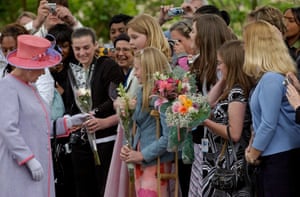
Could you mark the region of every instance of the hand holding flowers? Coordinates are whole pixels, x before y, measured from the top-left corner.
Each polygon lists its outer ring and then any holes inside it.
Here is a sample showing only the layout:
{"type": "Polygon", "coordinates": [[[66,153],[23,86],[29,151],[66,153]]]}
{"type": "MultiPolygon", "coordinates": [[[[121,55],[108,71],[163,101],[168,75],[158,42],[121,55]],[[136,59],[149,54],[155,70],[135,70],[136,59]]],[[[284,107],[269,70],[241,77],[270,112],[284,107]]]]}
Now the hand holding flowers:
{"type": "Polygon", "coordinates": [[[119,97],[118,97],[115,105],[117,108],[117,113],[119,116],[122,129],[123,129],[126,143],[126,146],[123,147],[121,151],[121,159],[126,162],[127,162],[127,165],[129,173],[130,181],[134,183],[134,166],[132,162],[136,161],[135,158],[129,158],[132,152],[138,152],[131,150],[131,137],[132,139],[131,131],[133,124],[132,116],[134,112],[136,104],[136,99],[130,98],[130,97],[126,92],[124,87],[121,83],[117,89],[119,97]]]}
{"type": "MultiPolygon", "coordinates": [[[[92,105],[91,91],[90,88],[86,87],[76,88],[77,87],[73,85],[73,90],[75,98],[75,101],[77,105],[81,112],[88,113],[91,111],[92,105]]],[[[95,161],[95,165],[100,165],[100,159],[98,153],[97,146],[95,141],[96,141],[95,133],[88,132],[87,127],[82,128],[84,129],[87,134],[90,145],[91,148],[94,156],[95,161]]]]}
{"type": "Polygon", "coordinates": [[[128,94],[127,94],[123,85],[121,83],[117,89],[119,96],[117,99],[116,104],[115,104],[117,107],[117,113],[119,116],[121,125],[124,131],[126,140],[126,142],[130,147],[131,139],[131,133],[130,131],[132,127],[133,123],[132,116],[134,112],[136,103],[136,99],[130,98],[128,94]]]}

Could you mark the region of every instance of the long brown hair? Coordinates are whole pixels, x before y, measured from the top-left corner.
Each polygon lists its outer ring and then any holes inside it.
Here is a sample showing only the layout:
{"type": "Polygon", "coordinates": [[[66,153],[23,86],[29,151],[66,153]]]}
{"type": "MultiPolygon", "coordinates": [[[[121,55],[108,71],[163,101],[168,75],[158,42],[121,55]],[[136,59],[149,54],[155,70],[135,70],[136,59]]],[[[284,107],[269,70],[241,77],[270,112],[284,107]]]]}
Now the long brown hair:
{"type": "Polygon", "coordinates": [[[221,58],[227,69],[226,83],[226,87],[220,97],[220,100],[225,100],[228,96],[228,95],[235,85],[239,85],[244,91],[244,94],[246,98],[247,98],[252,87],[252,79],[244,73],[243,69],[244,59],[244,52],[243,45],[242,41],[238,40],[231,40],[233,41],[228,41],[223,44],[218,50],[218,53],[221,58]]]}
{"type": "Polygon", "coordinates": [[[224,20],[219,17],[219,16],[211,14],[205,14],[194,17],[193,21],[196,25],[196,31],[197,33],[195,43],[196,46],[199,50],[200,54],[198,58],[191,67],[191,71],[196,74],[197,80],[202,84],[203,84],[205,77],[207,82],[207,88],[216,83],[217,79],[216,74],[217,54],[217,50],[225,41],[230,40],[234,38],[233,34],[227,26],[224,20]]]}

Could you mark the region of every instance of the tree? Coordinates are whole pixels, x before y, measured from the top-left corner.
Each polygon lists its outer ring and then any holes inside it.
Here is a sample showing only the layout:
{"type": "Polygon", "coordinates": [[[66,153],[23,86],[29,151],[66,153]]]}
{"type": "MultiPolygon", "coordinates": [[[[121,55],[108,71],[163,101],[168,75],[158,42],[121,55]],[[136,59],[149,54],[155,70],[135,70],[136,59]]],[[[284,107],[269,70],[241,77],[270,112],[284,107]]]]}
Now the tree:
{"type": "MultiPolygon", "coordinates": [[[[158,16],[160,5],[168,5],[172,4],[176,7],[180,6],[183,0],[152,0],[148,1],[140,0],[126,0],[122,1],[118,0],[69,0],[69,5],[71,12],[85,25],[94,28],[99,38],[102,38],[105,43],[109,39],[108,24],[112,16],[116,14],[122,13],[134,16],[142,12],[145,12],[153,16],[158,16]]],[[[278,8],[282,11],[288,7],[293,7],[298,0],[288,0],[284,1],[276,0],[251,0],[247,1],[233,0],[209,0],[209,3],[217,6],[217,7],[227,11],[231,17],[231,28],[239,35],[241,33],[245,18],[248,12],[257,6],[266,5],[270,5],[278,8]]],[[[24,0],[16,1],[0,0],[0,28],[6,24],[14,22],[23,10],[30,11],[36,13],[37,7],[37,0],[24,0]]],[[[170,22],[170,23],[174,22],[176,19],[170,22]]],[[[168,27],[167,25],[163,27],[168,27]]]]}
{"type": "Polygon", "coordinates": [[[215,5],[222,10],[225,10],[230,14],[231,20],[230,26],[237,35],[240,36],[242,31],[243,26],[247,15],[250,11],[255,9],[258,5],[259,6],[267,5],[275,7],[283,11],[287,8],[290,7],[294,7],[293,0],[287,1],[280,1],[260,0],[259,2],[256,0],[245,1],[235,0],[209,0],[210,4],[215,5]]]}

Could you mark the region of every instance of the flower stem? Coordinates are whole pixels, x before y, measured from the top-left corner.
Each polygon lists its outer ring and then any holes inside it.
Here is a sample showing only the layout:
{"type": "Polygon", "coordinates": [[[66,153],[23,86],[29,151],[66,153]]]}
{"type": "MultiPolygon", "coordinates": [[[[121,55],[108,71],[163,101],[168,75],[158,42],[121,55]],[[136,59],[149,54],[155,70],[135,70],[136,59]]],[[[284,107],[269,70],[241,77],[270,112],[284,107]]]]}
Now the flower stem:
{"type": "Polygon", "coordinates": [[[95,165],[99,165],[100,167],[101,164],[99,156],[97,151],[94,150],[93,152],[95,163],[95,165]]]}

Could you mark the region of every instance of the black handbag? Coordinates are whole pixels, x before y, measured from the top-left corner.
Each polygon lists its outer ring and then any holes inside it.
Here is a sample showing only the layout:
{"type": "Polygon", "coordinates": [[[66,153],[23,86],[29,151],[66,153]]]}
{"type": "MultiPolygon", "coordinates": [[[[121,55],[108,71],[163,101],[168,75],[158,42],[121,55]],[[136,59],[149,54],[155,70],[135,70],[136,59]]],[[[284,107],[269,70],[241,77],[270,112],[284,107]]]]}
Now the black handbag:
{"type": "Polygon", "coordinates": [[[64,184],[63,179],[64,181],[64,173],[63,166],[60,160],[60,155],[64,153],[64,148],[61,144],[57,142],[56,127],[56,120],[54,120],[53,123],[53,139],[51,140],[52,158],[53,162],[54,178],[55,186],[62,185],[64,184]]]}
{"type": "Polygon", "coordinates": [[[245,173],[246,167],[245,165],[246,163],[244,159],[242,160],[237,160],[236,152],[235,151],[232,140],[230,135],[229,126],[227,126],[227,133],[229,140],[226,140],[223,145],[222,148],[219,158],[223,157],[226,150],[228,153],[228,142],[229,142],[232,148],[233,163],[232,165],[228,164],[230,162],[226,162],[226,168],[223,168],[219,167],[219,161],[217,161],[217,167],[212,177],[211,182],[212,186],[216,189],[228,192],[230,192],[238,190],[245,186],[245,173]]]}

